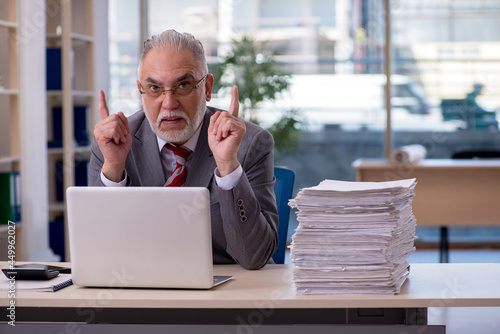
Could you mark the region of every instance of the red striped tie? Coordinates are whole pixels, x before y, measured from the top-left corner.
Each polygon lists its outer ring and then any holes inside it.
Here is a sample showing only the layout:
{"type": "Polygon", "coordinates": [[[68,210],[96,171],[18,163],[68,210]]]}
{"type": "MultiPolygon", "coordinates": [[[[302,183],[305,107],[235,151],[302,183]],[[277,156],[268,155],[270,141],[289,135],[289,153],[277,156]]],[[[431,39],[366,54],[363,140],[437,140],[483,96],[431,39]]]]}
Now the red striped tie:
{"type": "Polygon", "coordinates": [[[177,164],[174,170],[170,175],[165,184],[165,187],[182,187],[186,179],[187,173],[185,166],[186,160],[189,154],[191,153],[190,150],[180,146],[179,147],[175,147],[170,144],[166,144],[166,147],[171,150],[172,150],[175,155],[176,160],[177,164]]]}

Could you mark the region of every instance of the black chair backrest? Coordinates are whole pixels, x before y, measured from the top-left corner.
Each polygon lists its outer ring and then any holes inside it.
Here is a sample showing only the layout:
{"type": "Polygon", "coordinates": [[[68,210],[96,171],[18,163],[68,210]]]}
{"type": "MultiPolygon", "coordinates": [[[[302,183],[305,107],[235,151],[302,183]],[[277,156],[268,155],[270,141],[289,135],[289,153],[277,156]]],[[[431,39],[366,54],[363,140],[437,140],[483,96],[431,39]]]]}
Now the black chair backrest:
{"type": "Polygon", "coordinates": [[[457,152],[452,155],[452,159],[469,159],[480,158],[478,159],[485,158],[500,158],[500,151],[490,150],[472,150],[468,151],[463,151],[457,152]]]}

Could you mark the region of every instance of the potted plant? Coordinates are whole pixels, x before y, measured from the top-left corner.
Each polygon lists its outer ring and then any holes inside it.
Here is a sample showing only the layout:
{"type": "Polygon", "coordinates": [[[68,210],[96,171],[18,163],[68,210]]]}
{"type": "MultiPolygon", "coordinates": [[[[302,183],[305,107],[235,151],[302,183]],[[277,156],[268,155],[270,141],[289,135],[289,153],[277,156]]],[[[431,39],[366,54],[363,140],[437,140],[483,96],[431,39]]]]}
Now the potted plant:
{"type": "MultiPolygon", "coordinates": [[[[227,54],[223,57],[221,62],[213,66],[211,70],[215,78],[214,91],[219,91],[223,94],[228,93],[233,85],[237,85],[240,99],[240,117],[259,124],[257,112],[260,102],[267,100],[274,101],[281,93],[287,90],[290,84],[290,75],[281,69],[281,65],[274,60],[275,54],[266,54],[262,45],[258,45],[251,37],[244,35],[239,39],[233,39],[231,47],[227,54]]],[[[298,109],[282,110],[280,118],[268,128],[275,140],[275,146],[277,153],[291,152],[296,148],[305,122],[299,115],[298,109]]]]}

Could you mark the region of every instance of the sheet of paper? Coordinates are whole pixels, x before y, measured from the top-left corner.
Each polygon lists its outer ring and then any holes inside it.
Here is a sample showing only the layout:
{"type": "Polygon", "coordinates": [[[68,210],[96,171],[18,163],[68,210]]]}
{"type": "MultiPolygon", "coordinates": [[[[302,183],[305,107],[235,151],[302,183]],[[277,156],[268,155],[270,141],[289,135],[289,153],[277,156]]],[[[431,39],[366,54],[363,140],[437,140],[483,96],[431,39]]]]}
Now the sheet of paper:
{"type": "Polygon", "coordinates": [[[9,280],[5,275],[1,274],[0,281],[0,291],[7,291],[12,290],[11,284],[14,283],[15,287],[15,291],[45,292],[54,292],[72,284],[71,274],[60,274],[54,278],[47,280],[9,280]]]}

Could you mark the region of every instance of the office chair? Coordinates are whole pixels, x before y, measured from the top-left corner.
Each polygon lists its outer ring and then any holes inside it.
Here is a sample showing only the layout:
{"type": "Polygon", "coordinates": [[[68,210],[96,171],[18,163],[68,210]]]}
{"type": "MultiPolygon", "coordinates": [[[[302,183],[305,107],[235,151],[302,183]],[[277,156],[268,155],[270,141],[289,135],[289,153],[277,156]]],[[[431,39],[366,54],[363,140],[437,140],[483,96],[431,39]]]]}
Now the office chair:
{"type": "MultiPolygon", "coordinates": [[[[453,153],[452,159],[485,159],[500,158],[500,151],[490,150],[466,150],[453,153]]],[[[448,263],[449,259],[449,240],[448,227],[442,226],[440,229],[440,263],[448,263]]]]}
{"type": "Polygon", "coordinates": [[[278,234],[279,242],[278,246],[272,257],[275,263],[279,264],[283,264],[285,260],[286,247],[289,221],[290,209],[288,205],[288,201],[292,196],[295,174],[292,170],[280,167],[274,167],[274,173],[276,180],[274,190],[276,198],[279,220],[278,234]]]}

